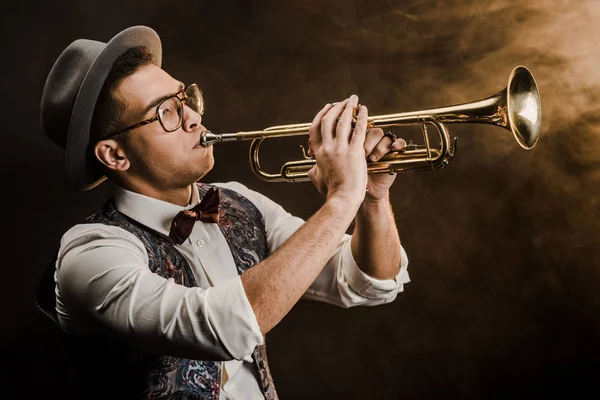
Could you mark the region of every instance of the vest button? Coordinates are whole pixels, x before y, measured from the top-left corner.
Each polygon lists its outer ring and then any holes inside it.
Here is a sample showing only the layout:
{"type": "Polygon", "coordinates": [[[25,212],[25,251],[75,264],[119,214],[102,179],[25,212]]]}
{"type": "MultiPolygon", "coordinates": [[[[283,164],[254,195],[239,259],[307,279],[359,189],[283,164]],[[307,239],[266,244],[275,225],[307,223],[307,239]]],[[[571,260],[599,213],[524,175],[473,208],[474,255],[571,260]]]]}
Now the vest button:
{"type": "Polygon", "coordinates": [[[199,239],[201,240],[197,240],[196,242],[197,246],[201,247],[206,243],[205,240],[199,239]]]}

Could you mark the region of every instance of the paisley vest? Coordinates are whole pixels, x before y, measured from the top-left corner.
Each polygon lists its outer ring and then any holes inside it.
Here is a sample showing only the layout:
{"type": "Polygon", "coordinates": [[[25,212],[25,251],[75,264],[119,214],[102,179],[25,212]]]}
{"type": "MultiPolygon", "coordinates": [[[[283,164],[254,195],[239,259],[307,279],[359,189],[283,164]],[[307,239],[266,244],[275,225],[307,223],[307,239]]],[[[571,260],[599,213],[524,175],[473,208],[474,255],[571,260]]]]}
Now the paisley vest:
{"type": "MultiPolygon", "coordinates": [[[[219,399],[223,363],[216,361],[193,360],[167,356],[160,356],[143,352],[104,336],[95,336],[70,340],[69,350],[83,358],[78,368],[81,382],[86,381],[87,390],[94,391],[103,389],[111,393],[110,398],[183,399],[219,399]]],[[[219,220],[218,225],[228,243],[239,275],[264,259],[269,255],[264,222],[261,213],[248,199],[229,189],[220,188],[219,220]]],[[[132,233],[144,244],[149,260],[148,268],[165,279],[173,278],[177,284],[195,288],[197,284],[189,264],[170,239],[133,220],[116,210],[112,199],[99,211],[85,219],[85,223],[99,223],[120,227],[132,233]]],[[[277,395],[268,365],[265,345],[258,345],[253,353],[253,360],[259,376],[259,386],[267,400],[277,400],[277,395]]],[[[56,322],[53,298],[54,282],[48,279],[54,275],[54,263],[37,291],[37,305],[56,322]]],[[[201,198],[210,189],[210,185],[198,184],[201,198]]]]}

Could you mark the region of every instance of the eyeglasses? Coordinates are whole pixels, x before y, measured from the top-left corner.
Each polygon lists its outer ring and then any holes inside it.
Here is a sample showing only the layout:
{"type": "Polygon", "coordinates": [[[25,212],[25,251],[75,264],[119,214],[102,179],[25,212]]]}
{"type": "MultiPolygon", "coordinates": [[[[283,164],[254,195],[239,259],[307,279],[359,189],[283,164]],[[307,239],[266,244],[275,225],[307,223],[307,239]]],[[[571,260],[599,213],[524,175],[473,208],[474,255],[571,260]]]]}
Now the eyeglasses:
{"type": "Polygon", "coordinates": [[[204,113],[204,102],[202,92],[196,84],[192,84],[164,100],[157,106],[155,116],[141,122],[137,123],[117,132],[110,134],[106,138],[112,137],[125,132],[154,122],[158,120],[163,128],[166,132],[173,132],[181,127],[184,119],[184,110],[183,101],[194,111],[201,115],[204,113]]]}

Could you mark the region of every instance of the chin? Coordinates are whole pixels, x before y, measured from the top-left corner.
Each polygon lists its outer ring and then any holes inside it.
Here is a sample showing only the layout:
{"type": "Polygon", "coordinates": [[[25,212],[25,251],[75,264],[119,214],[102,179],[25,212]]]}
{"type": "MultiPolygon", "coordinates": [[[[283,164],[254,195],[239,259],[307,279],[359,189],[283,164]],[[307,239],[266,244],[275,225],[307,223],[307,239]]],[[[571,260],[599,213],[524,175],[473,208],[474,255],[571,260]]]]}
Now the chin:
{"type": "Polygon", "coordinates": [[[214,156],[213,155],[211,151],[203,161],[204,173],[205,174],[207,173],[214,168],[215,162],[214,156]]]}
{"type": "Polygon", "coordinates": [[[212,169],[214,165],[214,162],[209,162],[211,163],[207,163],[202,170],[198,171],[196,182],[204,178],[212,169]]]}

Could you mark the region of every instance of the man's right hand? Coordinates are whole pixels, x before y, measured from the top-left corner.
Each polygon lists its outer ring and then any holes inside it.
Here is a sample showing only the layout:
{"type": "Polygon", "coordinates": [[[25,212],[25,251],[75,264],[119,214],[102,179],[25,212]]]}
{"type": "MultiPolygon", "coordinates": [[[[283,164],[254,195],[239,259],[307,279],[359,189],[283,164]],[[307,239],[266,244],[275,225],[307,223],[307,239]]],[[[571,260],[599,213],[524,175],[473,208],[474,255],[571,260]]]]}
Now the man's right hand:
{"type": "Polygon", "coordinates": [[[354,109],[358,106],[358,98],[355,94],[349,98],[334,105],[327,104],[315,117],[309,130],[309,154],[313,154],[318,163],[307,173],[310,179],[320,192],[328,199],[340,199],[352,207],[358,208],[364,199],[367,182],[367,167],[364,146],[367,124],[367,110],[365,106],[360,106],[355,127],[352,126],[354,109]]]}

